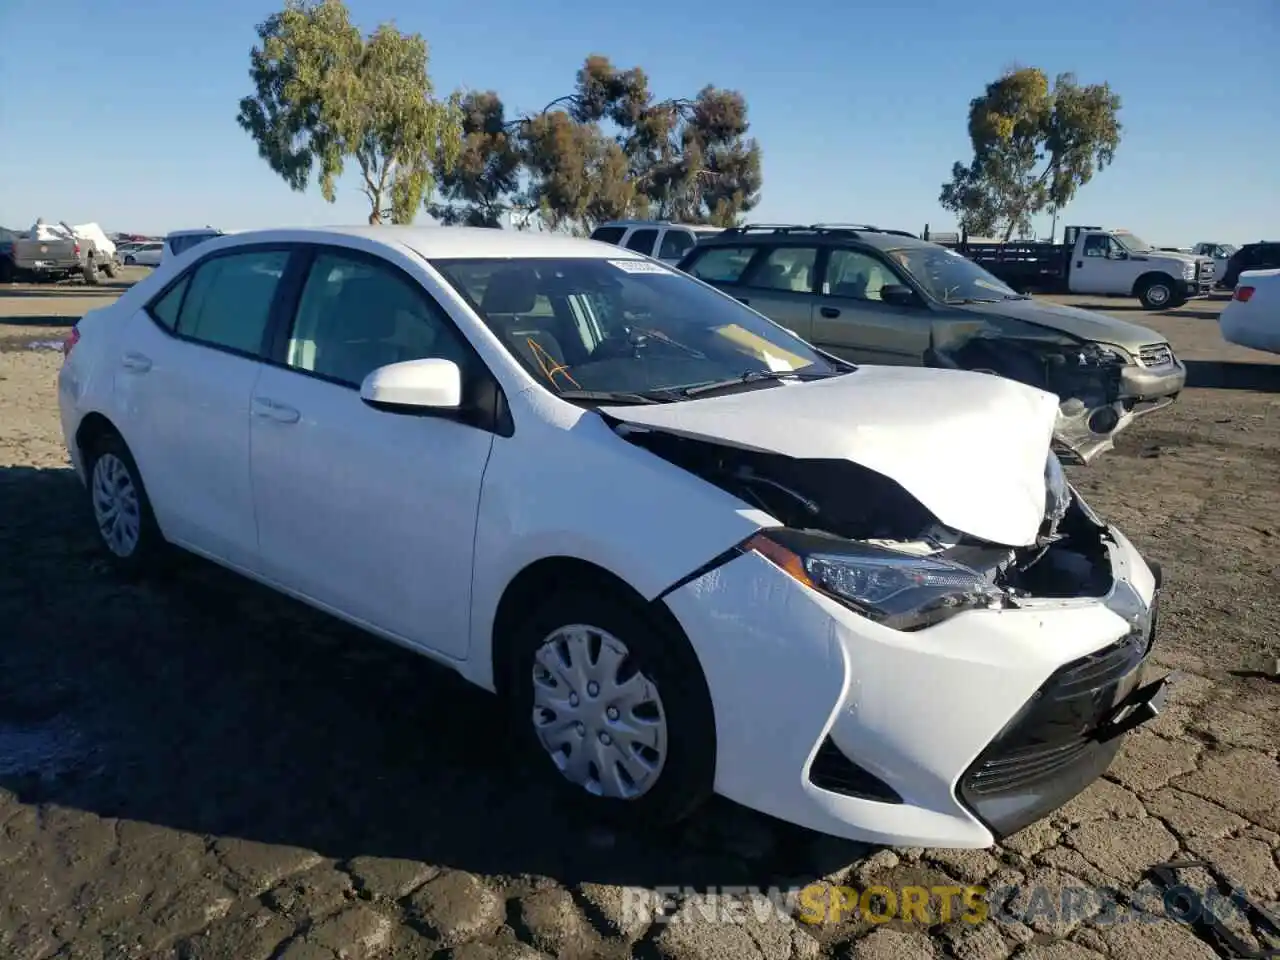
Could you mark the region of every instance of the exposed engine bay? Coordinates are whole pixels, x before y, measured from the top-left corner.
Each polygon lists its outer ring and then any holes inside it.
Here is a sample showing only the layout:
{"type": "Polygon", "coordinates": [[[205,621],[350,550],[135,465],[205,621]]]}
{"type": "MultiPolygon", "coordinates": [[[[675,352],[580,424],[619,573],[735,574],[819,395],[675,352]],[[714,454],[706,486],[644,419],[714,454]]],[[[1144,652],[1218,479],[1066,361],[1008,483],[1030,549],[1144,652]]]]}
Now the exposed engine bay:
{"type": "Polygon", "coordinates": [[[1067,487],[1046,497],[1046,515],[1035,545],[1016,549],[986,542],[941,525],[929,510],[895,480],[847,460],[798,459],[673,435],[662,431],[615,423],[614,427],[624,438],[769,514],[786,527],[868,544],[913,556],[943,557],[984,575],[991,584],[1016,596],[1056,598],[1105,596],[1113,581],[1103,526],[1067,487]]]}

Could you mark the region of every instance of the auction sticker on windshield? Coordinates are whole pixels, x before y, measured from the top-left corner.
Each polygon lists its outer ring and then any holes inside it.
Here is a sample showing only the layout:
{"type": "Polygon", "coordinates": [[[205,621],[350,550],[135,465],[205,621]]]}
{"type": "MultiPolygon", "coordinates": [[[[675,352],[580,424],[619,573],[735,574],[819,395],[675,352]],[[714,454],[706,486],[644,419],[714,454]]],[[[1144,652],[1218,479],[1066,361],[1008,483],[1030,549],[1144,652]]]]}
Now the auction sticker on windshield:
{"type": "Polygon", "coordinates": [[[674,275],[674,271],[668,269],[658,264],[643,260],[609,260],[608,263],[614,267],[626,273],[633,274],[651,274],[674,275]]]}

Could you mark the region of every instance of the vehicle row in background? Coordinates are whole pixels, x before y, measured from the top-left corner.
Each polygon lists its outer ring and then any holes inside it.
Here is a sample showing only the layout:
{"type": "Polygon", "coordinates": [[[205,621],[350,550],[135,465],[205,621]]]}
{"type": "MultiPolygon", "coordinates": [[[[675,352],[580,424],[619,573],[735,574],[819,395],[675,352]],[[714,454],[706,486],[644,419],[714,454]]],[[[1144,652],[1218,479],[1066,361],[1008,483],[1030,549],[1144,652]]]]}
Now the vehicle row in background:
{"type": "Polygon", "coordinates": [[[678,264],[680,269],[721,289],[825,351],[855,363],[948,367],[995,373],[1054,393],[1061,399],[1056,436],[1060,447],[1086,462],[1112,446],[1114,436],[1137,417],[1170,404],[1183,388],[1186,373],[1165,337],[1149,329],[1105,315],[1031,299],[956,252],[906,233],[867,226],[745,225],[703,240],[678,264]]]}
{"type": "Polygon", "coordinates": [[[51,224],[38,219],[26,233],[15,236],[5,258],[0,258],[0,282],[24,281],[57,281],[79,274],[87,284],[99,284],[102,274],[112,278],[117,275],[119,265],[114,244],[95,222],[73,226],[62,222],[51,224]]]}
{"type": "Polygon", "coordinates": [[[674,265],[701,240],[720,234],[722,228],[703,225],[678,224],[667,221],[637,220],[620,220],[602,224],[591,233],[590,239],[613,244],[674,265]]]}
{"type": "Polygon", "coordinates": [[[1089,226],[1067,226],[1063,232],[1063,243],[1036,241],[982,242],[961,235],[956,242],[938,240],[975,262],[1018,291],[1137,297],[1147,310],[1164,310],[1177,307],[1192,299],[1208,297],[1215,283],[1216,263],[1211,257],[1158,250],[1128,231],[1089,226]]]}

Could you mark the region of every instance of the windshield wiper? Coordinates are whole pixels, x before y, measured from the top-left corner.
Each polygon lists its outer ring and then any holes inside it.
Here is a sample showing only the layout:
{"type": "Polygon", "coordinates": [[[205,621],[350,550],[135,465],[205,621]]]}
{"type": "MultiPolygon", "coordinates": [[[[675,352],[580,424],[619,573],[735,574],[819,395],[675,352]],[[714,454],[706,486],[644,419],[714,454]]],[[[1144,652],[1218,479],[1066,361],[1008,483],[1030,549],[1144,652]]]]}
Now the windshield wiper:
{"type": "Polygon", "coordinates": [[[560,391],[556,394],[561,398],[572,401],[579,401],[624,404],[645,404],[669,402],[669,400],[644,393],[631,392],[597,391],[572,389],[560,391]]]}
{"type": "Polygon", "coordinates": [[[756,382],[791,380],[804,381],[817,380],[840,375],[840,372],[803,374],[793,371],[748,371],[735,378],[682,388],[673,391],[686,398],[703,395],[756,382]]]}

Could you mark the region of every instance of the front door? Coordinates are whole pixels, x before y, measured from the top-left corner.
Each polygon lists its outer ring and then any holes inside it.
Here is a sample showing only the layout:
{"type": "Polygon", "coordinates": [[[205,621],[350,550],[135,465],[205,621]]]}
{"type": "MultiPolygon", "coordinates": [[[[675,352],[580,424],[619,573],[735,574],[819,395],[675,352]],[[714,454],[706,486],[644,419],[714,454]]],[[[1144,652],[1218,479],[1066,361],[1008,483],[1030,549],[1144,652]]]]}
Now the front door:
{"type": "Polygon", "coordinates": [[[390,363],[436,356],[456,361],[467,379],[480,374],[479,362],[449,318],[418,282],[391,262],[365,254],[322,247],[309,270],[281,366],[266,366],[253,394],[251,426],[252,469],[264,575],[333,610],[414,644],[457,658],[465,657],[469,627],[473,545],[481,483],[494,438],[491,433],[447,417],[402,415],[374,410],[360,401],[359,388],[367,374],[390,363]]]}
{"type": "Polygon", "coordinates": [[[1076,254],[1069,280],[1069,289],[1074,293],[1107,295],[1130,295],[1137,277],[1136,264],[1132,264],[1124,247],[1110,235],[1102,233],[1086,234],[1081,250],[1076,254]]]}
{"type": "Polygon", "coordinates": [[[290,255],[286,249],[243,249],[205,259],[130,319],[114,372],[116,392],[125,409],[122,428],[140,470],[159,525],[170,540],[245,569],[257,569],[257,535],[250,478],[250,400],[262,366],[260,360],[273,301],[290,255]]]}
{"type": "Polygon", "coordinates": [[[908,306],[885,303],[879,293],[884,286],[906,284],[886,262],[864,251],[832,248],[827,259],[821,289],[821,297],[814,313],[811,343],[851,362],[896,365],[921,365],[930,344],[931,312],[924,304],[908,306]]]}

